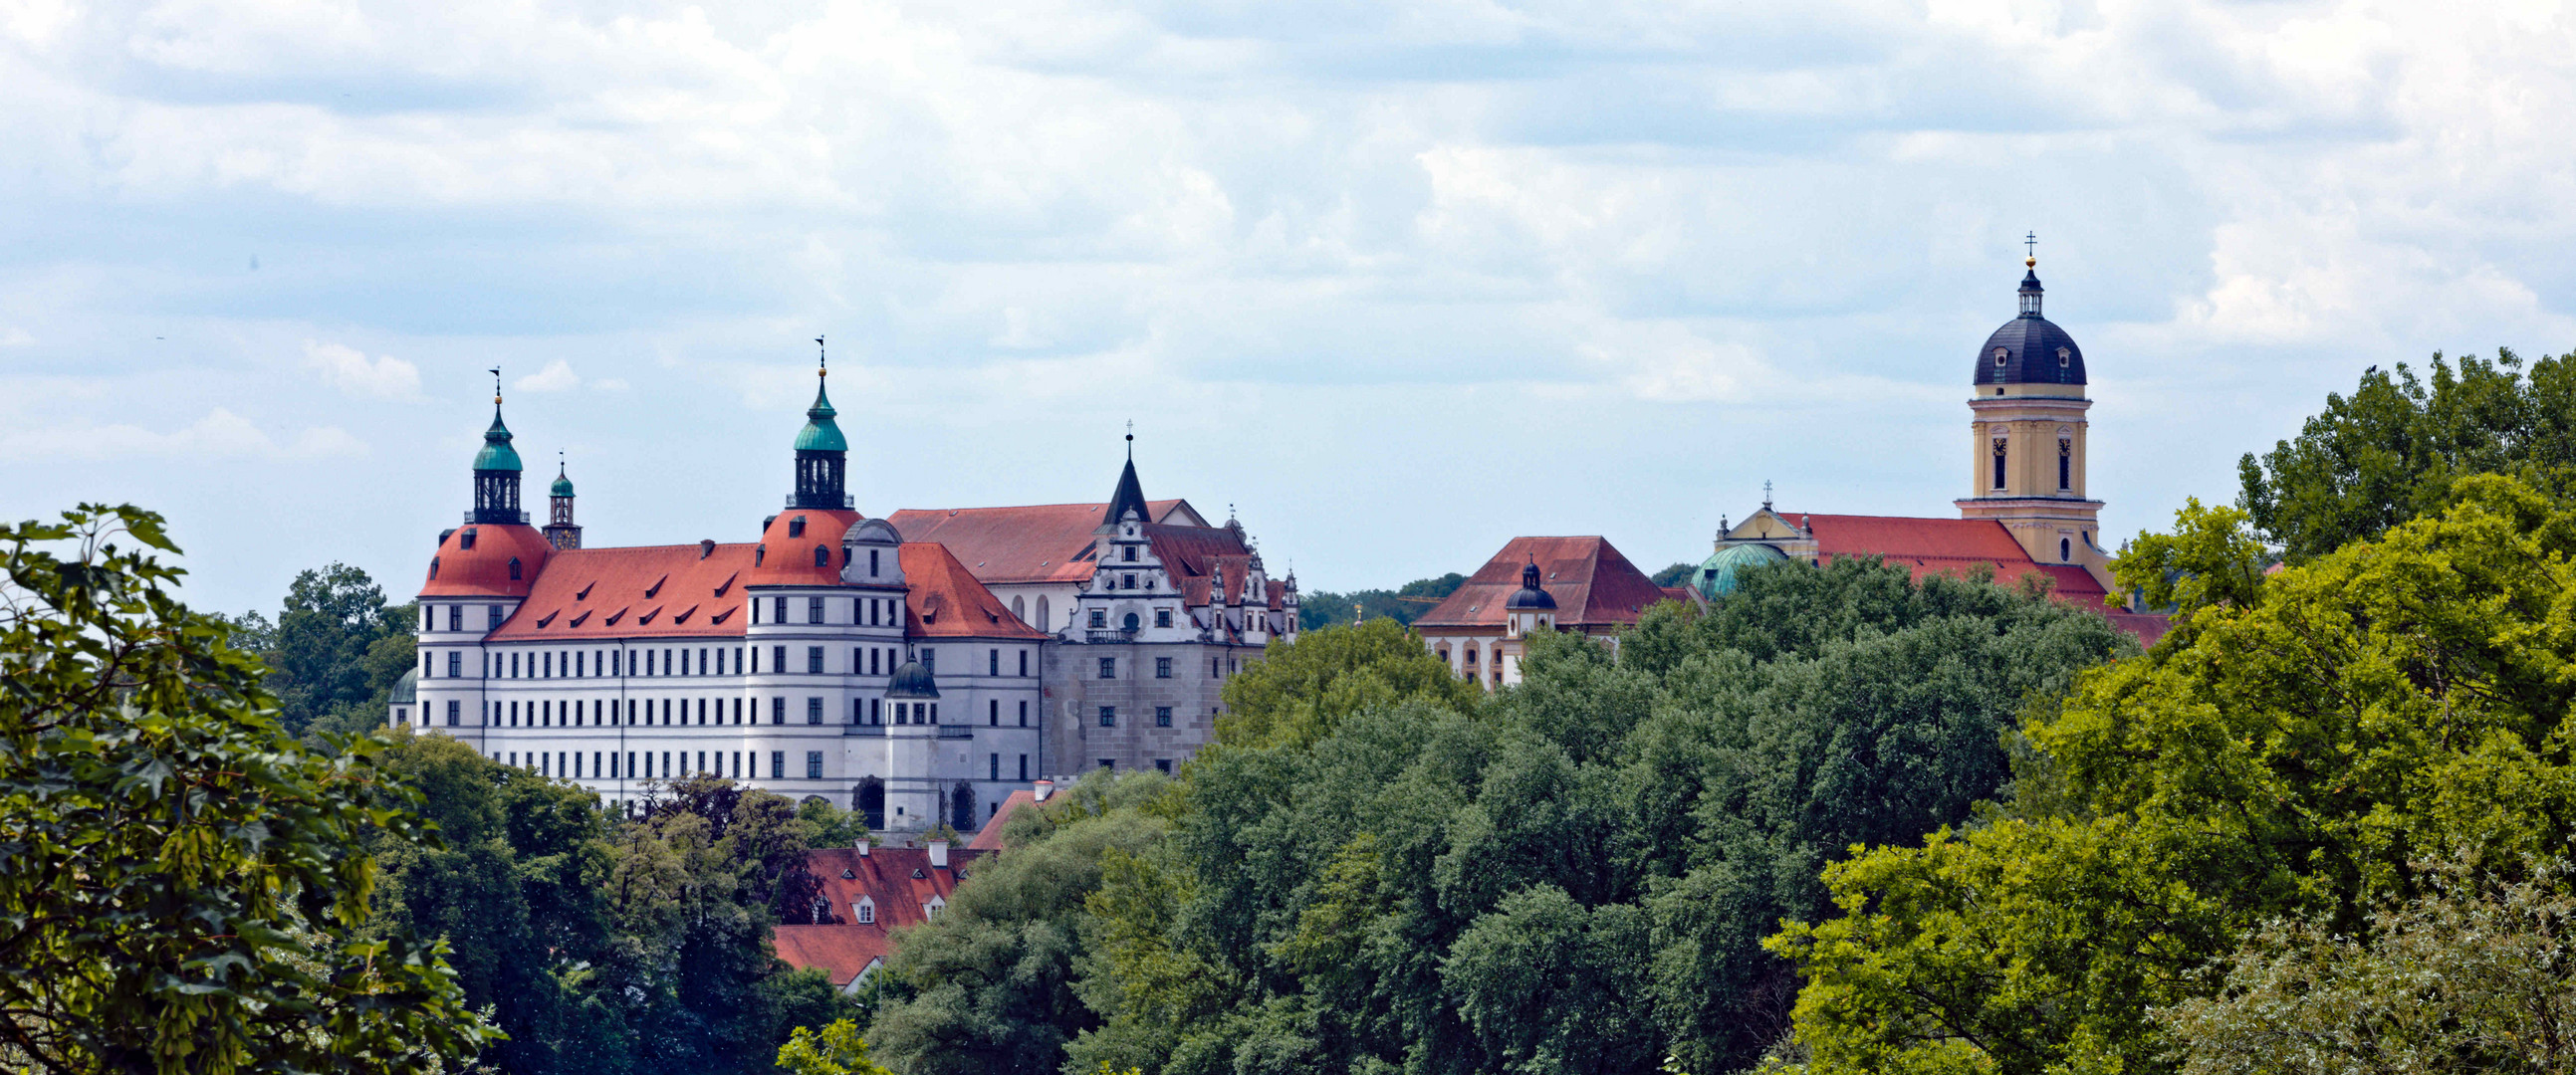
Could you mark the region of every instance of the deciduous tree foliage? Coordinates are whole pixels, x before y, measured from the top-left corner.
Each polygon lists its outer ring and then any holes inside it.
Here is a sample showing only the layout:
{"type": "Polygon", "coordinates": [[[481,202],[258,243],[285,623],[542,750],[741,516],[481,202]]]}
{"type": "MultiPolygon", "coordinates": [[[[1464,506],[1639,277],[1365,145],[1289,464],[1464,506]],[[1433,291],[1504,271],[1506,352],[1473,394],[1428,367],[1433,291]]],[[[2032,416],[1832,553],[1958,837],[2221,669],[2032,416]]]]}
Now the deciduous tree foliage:
{"type": "MultiPolygon", "coordinates": [[[[1061,1054],[988,1070],[1215,1072],[1648,1072],[1676,1053],[1702,1071],[1748,1065],[1784,1030],[1795,979],[1758,945],[1780,919],[1828,908],[1817,870],[1853,843],[1904,841],[1966,817],[2010,772],[2000,737],[2030,701],[2065,689],[2076,670],[2135,647],[2100,617],[1970,579],[1911,582],[1905,569],[1849,562],[1748,571],[1738,594],[1705,615],[1677,604],[1657,608],[1613,650],[1588,639],[1550,634],[1532,640],[1522,684],[1487,701],[1392,625],[1318,631],[1273,651],[1230,689],[1222,742],[1187,767],[1163,838],[1103,849],[1076,908],[1052,901],[1071,998],[1055,992],[1048,1033],[1072,1038],[1061,1054]]],[[[1025,947],[993,947],[938,979],[980,975],[948,1010],[993,1011],[1032,995],[998,968],[1026,968],[1025,947]]],[[[881,1057],[898,1072],[932,1071],[928,1044],[898,1053],[897,1040],[960,1040],[958,1034],[898,1037],[890,1008],[875,1028],[881,1057]]],[[[903,959],[926,937],[953,953],[966,927],[951,919],[911,935],[903,959]]],[[[1002,864],[1059,841],[1044,834],[1002,864]]],[[[980,870],[959,903],[997,872],[980,870]]]]}
{"type": "Polygon", "coordinates": [[[438,952],[399,928],[360,933],[379,874],[366,842],[428,844],[412,792],[384,777],[376,744],[356,741],[332,757],[304,749],[283,729],[257,660],[226,645],[227,625],[181,606],[166,590],[181,575],[145,550],[174,551],[156,514],[86,504],[57,523],[0,527],[0,891],[0,1066],[41,1072],[436,1071],[470,1059],[486,1037],[438,952]]]}
{"type": "Polygon", "coordinates": [[[1797,1007],[1798,1033],[1820,1071],[2161,1071],[2173,1046],[2148,1013],[2203,991],[2194,969],[2273,916],[2311,917],[2347,934],[2361,930],[2373,903],[2425,891],[2417,860],[2456,849],[2492,864],[2563,849],[2576,819],[2567,719],[2576,689],[2576,514],[2515,479],[2477,475],[2453,486],[2450,507],[2271,577],[2253,597],[2192,610],[2192,641],[2087,674],[2062,707],[2029,723],[2034,781],[2050,790],[1965,831],[1945,832],[1921,847],[1886,846],[1825,871],[1842,917],[1789,927],[1772,946],[1802,963],[1808,982],[1797,1007]]]}
{"type": "Polygon", "coordinates": [[[2445,505],[2456,482],[2475,473],[2510,473],[2539,488],[2565,493],[2576,488],[2576,355],[2540,359],[2525,372],[2521,358],[2501,349],[2493,363],[2464,355],[2455,368],[2436,353],[2428,383],[2402,364],[2391,374],[2371,367],[2351,396],[2329,395],[2325,410],[2306,421],[2299,435],[2258,458],[2250,452],[2240,460],[2241,500],[2254,525],[2281,548],[2291,562],[2304,562],[2445,505]]]}

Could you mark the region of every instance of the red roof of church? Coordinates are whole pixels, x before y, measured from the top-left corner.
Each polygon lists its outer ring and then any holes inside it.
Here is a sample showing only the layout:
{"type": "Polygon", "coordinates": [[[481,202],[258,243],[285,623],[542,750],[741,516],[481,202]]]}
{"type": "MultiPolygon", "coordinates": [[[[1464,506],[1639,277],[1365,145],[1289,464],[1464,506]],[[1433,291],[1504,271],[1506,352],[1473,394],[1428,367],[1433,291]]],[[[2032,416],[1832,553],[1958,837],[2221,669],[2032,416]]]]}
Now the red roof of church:
{"type": "Polygon", "coordinates": [[[1635,623],[1643,610],[1669,596],[1638,570],[1603,537],[1515,537],[1449,597],[1414,622],[1415,627],[1499,627],[1504,621],[1504,602],[1520,588],[1523,567],[1534,560],[1541,570],[1542,588],[1557,602],[1557,623],[1561,628],[1590,630],[1635,623]]]}
{"type": "MultiPolygon", "coordinates": [[[[1095,534],[1107,504],[1101,503],[955,509],[905,509],[886,517],[906,540],[944,544],[978,578],[987,583],[1075,582],[1089,577],[1095,534]]],[[[1147,501],[1156,521],[1167,519],[1187,507],[1182,500],[1147,501]]]]}
{"type": "Polygon", "coordinates": [[[2053,594],[2071,603],[2097,608],[2106,592],[2080,565],[2035,563],[2001,523],[1988,519],[1975,520],[1847,515],[1799,515],[1779,511],[1781,518],[1797,520],[1816,540],[1819,560],[1828,563],[1837,557],[1877,555],[1889,563],[1907,566],[1918,581],[1926,574],[1967,575],[1979,565],[1992,565],[1997,584],[2017,587],[2025,576],[2039,574],[2054,582],[2053,594]]]}
{"type": "Polygon", "coordinates": [[[440,542],[421,592],[423,596],[443,597],[464,596],[513,597],[527,594],[554,551],[541,532],[524,524],[469,524],[446,535],[440,542]],[[514,557],[520,564],[519,578],[512,580],[508,565],[514,557]],[[462,547],[470,533],[475,542],[471,549],[462,547]]]}
{"type": "Polygon", "coordinates": [[[951,848],[948,868],[931,867],[928,848],[880,847],[863,856],[854,848],[830,848],[807,851],[806,866],[823,884],[819,898],[826,903],[836,924],[775,927],[774,938],[779,957],[797,968],[823,967],[837,986],[844,986],[873,960],[892,953],[891,930],[929,921],[925,908],[936,896],[943,905],[985,852],[966,848],[951,848]],[[857,924],[854,907],[864,895],[874,905],[875,923],[857,924]]]}
{"type": "Polygon", "coordinates": [[[908,592],[906,603],[908,637],[956,637],[1044,639],[1046,635],[1015,617],[945,546],[934,543],[908,541],[899,546],[899,558],[908,592]]]}

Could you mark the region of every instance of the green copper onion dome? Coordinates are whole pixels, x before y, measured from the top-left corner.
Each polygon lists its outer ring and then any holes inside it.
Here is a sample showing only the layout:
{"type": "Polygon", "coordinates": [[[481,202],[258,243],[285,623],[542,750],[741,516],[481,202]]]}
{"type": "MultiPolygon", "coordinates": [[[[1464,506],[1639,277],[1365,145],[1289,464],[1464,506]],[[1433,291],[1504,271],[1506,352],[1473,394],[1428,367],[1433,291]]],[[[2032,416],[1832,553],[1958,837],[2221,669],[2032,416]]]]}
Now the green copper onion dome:
{"type": "Polygon", "coordinates": [[[835,421],[837,412],[830,403],[822,385],[818,383],[817,397],[808,412],[809,421],[800,432],[794,445],[796,451],[846,452],[849,446],[835,421]]]}
{"type": "Polygon", "coordinates": [[[570,482],[563,469],[559,465],[559,474],[550,486],[550,495],[554,497],[571,497],[575,495],[573,483],[570,482]]]}
{"type": "Polygon", "coordinates": [[[496,396],[495,419],[484,435],[485,443],[473,462],[473,469],[477,471],[500,471],[517,472],[523,470],[521,460],[511,445],[512,435],[503,422],[496,396]]]}
{"type": "Polygon", "coordinates": [[[1765,544],[1738,544],[1721,548],[1703,562],[1690,578],[1688,585],[1706,598],[1713,600],[1735,592],[1739,585],[1737,574],[1740,569],[1784,561],[1788,557],[1775,547],[1765,544]]]}

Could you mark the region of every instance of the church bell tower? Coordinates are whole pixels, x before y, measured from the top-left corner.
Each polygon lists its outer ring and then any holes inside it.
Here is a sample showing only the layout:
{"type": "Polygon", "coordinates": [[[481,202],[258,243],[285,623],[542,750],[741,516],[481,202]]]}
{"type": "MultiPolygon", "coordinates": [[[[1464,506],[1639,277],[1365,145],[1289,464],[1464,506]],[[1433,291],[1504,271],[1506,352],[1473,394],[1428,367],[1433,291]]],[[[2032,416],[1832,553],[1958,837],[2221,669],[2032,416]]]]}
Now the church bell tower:
{"type": "Polygon", "coordinates": [[[2004,525],[2036,563],[2081,565],[2107,590],[2116,591],[2099,540],[2097,518],[2103,504],[2086,493],[2087,384],[2082,352],[2069,334],[2042,316],[2042,286],[2035,272],[2035,256],[2026,256],[2016,316],[1995,331],[1979,350],[1972,377],[1971,495],[1955,501],[1964,519],[1992,519],[2004,525]]]}

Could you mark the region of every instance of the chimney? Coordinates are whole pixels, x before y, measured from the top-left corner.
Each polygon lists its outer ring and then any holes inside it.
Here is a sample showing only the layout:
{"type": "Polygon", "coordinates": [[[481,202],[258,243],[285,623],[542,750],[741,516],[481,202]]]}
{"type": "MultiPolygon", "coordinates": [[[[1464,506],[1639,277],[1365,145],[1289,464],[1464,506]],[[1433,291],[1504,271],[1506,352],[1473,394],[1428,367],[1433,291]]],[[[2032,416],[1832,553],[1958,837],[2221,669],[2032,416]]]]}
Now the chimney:
{"type": "Polygon", "coordinates": [[[1039,802],[1045,802],[1051,795],[1054,789],[1053,781],[1045,779],[1039,779],[1034,782],[1034,801],[1039,802]]]}
{"type": "Polygon", "coordinates": [[[928,842],[930,865],[934,868],[946,869],[949,864],[949,842],[945,840],[933,839],[928,842]]]}
{"type": "Polygon", "coordinates": [[[700,543],[700,555],[701,559],[711,556],[716,543],[711,539],[703,539],[700,543]]]}
{"type": "Polygon", "coordinates": [[[865,835],[861,835],[854,840],[854,846],[860,858],[870,857],[871,847],[870,839],[865,835]]]}

